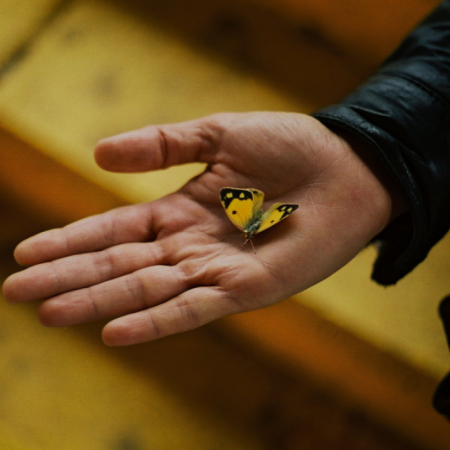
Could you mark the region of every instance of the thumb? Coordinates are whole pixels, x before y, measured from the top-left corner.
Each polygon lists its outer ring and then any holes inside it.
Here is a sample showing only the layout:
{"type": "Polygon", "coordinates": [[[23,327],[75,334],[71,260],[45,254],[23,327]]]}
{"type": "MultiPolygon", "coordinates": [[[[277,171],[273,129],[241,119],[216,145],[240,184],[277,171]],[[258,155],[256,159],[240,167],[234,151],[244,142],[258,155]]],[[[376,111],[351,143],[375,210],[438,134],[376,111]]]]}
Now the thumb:
{"type": "Polygon", "coordinates": [[[191,162],[200,162],[213,163],[223,130],[217,115],[182,123],[151,126],[121,134],[101,140],[97,145],[95,151],[95,158],[98,165],[102,168],[109,171],[126,173],[133,172],[142,172],[160,169],[191,162]]]}

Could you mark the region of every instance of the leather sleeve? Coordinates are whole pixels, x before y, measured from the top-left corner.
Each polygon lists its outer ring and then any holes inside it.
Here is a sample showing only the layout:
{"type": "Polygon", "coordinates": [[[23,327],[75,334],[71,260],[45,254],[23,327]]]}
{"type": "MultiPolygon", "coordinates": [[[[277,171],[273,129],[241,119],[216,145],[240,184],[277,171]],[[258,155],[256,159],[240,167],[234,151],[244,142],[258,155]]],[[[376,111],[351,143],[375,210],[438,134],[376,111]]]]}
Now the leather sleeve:
{"type": "Polygon", "coordinates": [[[313,116],[331,129],[345,130],[362,139],[379,158],[403,190],[410,204],[410,211],[394,221],[376,238],[380,245],[372,276],[378,283],[386,285],[393,284],[409,272],[426,257],[433,245],[444,236],[450,226],[450,0],[446,0],[424,21],[415,29],[372,77],[340,103],[318,111],[313,116]]]}

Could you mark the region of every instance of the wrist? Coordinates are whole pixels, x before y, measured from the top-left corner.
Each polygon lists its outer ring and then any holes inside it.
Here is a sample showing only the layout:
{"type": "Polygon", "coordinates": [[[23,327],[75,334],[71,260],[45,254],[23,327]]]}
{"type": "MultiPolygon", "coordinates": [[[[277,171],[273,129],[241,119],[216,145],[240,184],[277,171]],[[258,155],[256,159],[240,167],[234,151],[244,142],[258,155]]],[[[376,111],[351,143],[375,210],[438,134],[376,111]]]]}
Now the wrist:
{"type": "Polygon", "coordinates": [[[388,195],[389,201],[386,205],[388,217],[387,225],[403,214],[409,211],[410,207],[405,194],[400,185],[389,172],[380,159],[367,143],[358,137],[348,132],[340,130],[334,132],[342,139],[361,160],[368,169],[378,181],[380,185],[388,195]]]}

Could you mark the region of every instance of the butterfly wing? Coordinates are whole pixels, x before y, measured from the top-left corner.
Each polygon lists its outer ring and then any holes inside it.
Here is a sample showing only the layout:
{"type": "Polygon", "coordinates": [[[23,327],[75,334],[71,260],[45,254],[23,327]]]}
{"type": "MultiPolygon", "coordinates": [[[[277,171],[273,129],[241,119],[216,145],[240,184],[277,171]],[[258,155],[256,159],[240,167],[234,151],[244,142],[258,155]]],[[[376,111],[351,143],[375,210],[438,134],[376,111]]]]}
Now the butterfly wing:
{"type": "Polygon", "coordinates": [[[282,220],[286,218],[294,212],[299,206],[298,204],[288,204],[276,203],[269,208],[263,215],[261,220],[261,224],[258,229],[257,233],[259,233],[274,225],[278,223],[282,220]]]}
{"type": "Polygon", "coordinates": [[[263,196],[265,195],[261,192],[254,189],[223,188],[220,192],[220,198],[227,215],[233,224],[243,232],[251,221],[254,215],[254,206],[255,202],[254,191],[258,202],[260,199],[258,192],[263,196]]]}
{"type": "Polygon", "coordinates": [[[257,216],[258,212],[261,208],[264,200],[264,194],[262,191],[255,189],[248,189],[252,192],[254,201],[253,206],[253,217],[257,216]]]}

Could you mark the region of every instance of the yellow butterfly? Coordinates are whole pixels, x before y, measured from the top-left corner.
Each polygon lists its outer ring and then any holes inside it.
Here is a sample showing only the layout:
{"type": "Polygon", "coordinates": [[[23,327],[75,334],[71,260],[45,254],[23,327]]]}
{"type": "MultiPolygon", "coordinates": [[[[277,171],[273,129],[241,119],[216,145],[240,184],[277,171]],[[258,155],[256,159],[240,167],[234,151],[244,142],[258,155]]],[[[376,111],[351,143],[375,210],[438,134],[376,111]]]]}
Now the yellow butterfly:
{"type": "Polygon", "coordinates": [[[249,241],[253,244],[251,240],[255,235],[263,231],[276,224],[287,217],[295,211],[300,205],[294,204],[274,203],[265,213],[261,208],[264,198],[264,193],[256,189],[242,189],[225,187],[221,189],[220,194],[221,201],[227,215],[233,224],[240,230],[244,232],[246,239],[243,245],[249,241]]]}

